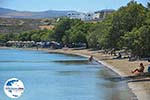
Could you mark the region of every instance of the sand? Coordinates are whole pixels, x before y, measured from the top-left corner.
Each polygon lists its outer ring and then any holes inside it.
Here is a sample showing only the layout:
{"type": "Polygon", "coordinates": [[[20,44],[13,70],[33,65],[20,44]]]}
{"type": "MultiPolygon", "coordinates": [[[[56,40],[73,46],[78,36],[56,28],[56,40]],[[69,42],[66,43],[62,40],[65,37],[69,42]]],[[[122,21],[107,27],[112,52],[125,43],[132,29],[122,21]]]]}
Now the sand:
{"type": "MultiPolygon", "coordinates": [[[[124,77],[135,76],[135,75],[131,73],[131,71],[138,67],[141,62],[144,64],[145,68],[145,73],[147,70],[148,62],[146,61],[133,61],[131,62],[127,60],[129,59],[113,59],[113,56],[109,55],[110,54],[99,53],[99,51],[98,50],[94,51],[88,49],[80,50],[66,49],[68,48],[64,49],[52,50],[46,50],[51,53],[53,52],[54,53],[58,53],[73,54],[89,57],[92,55],[94,56],[94,58],[102,64],[109,68],[120,75],[120,76],[124,77]]],[[[137,96],[138,100],[150,100],[150,77],[142,77],[140,78],[136,78],[134,79],[133,77],[132,81],[129,81],[128,84],[129,87],[136,96],[137,96]]]]}

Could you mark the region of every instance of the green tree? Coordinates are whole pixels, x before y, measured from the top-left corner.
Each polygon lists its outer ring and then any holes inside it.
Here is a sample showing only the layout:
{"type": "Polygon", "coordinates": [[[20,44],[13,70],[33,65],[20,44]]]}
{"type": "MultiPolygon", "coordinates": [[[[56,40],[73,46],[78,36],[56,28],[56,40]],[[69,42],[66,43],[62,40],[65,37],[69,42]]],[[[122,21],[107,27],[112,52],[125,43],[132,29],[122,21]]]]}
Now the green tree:
{"type": "Polygon", "coordinates": [[[70,30],[67,31],[67,34],[65,34],[65,40],[66,38],[67,42],[72,43],[86,43],[87,47],[88,47],[88,42],[86,37],[88,34],[89,29],[91,25],[90,23],[77,23],[76,25],[72,26],[70,30]]]}
{"type": "Polygon", "coordinates": [[[4,34],[0,34],[0,42],[3,43],[7,42],[6,37],[6,35],[4,34]]]}
{"type": "Polygon", "coordinates": [[[53,34],[54,34],[52,30],[48,30],[46,31],[42,34],[40,38],[42,42],[43,41],[53,41],[54,39],[53,38],[53,34]]]}
{"type": "Polygon", "coordinates": [[[70,29],[72,29],[70,28],[78,23],[82,23],[82,21],[77,19],[73,19],[63,18],[64,19],[60,19],[60,20],[56,26],[55,27],[53,37],[56,41],[61,42],[62,42],[62,40],[64,36],[64,35],[68,35],[65,33],[69,33],[67,31],[70,29]]]}
{"type": "Polygon", "coordinates": [[[121,46],[120,49],[123,46],[119,44],[120,42],[118,41],[122,41],[121,38],[121,36],[124,36],[127,32],[131,32],[136,26],[137,28],[141,27],[144,22],[144,21],[146,17],[146,9],[140,4],[136,4],[138,3],[131,1],[133,2],[131,2],[125,7],[120,8],[117,12],[114,13],[112,23],[112,27],[109,33],[108,37],[111,42],[110,41],[111,48],[115,48],[118,49],[120,45],[121,46]]]}
{"type": "Polygon", "coordinates": [[[150,9],[150,2],[147,2],[147,8],[150,9]]]}
{"type": "Polygon", "coordinates": [[[132,32],[129,32],[123,36],[124,42],[124,46],[126,46],[132,53],[133,54],[137,56],[143,57],[150,56],[150,52],[149,54],[150,48],[150,44],[149,46],[150,40],[150,33],[149,35],[150,31],[150,26],[145,26],[147,25],[140,27],[139,29],[135,28],[132,32]]]}

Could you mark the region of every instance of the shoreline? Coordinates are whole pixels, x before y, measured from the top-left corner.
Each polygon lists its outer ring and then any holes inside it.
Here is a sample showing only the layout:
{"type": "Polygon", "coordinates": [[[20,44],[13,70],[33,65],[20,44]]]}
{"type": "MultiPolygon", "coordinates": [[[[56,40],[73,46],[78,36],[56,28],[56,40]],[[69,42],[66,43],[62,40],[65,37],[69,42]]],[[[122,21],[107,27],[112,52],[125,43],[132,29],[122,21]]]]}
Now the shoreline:
{"type": "MultiPolygon", "coordinates": [[[[138,100],[149,100],[149,96],[150,97],[145,88],[144,90],[143,87],[142,83],[140,84],[134,83],[130,82],[132,83],[127,83],[127,84],[129,88],[136,97],[138,100]]],[[[81,50],[72,50],[70,51],[69,49],[65,49],[51,50],[47,50],[49,49],[45,50],[48,51],[50,53],[56,53],[71,54],[80,56],[89,57],[90,57],[90,53],[88,54],[84,54],[79,51],[81,50]]],[[[112,65],[108,63],[104,60],[102,60],[94,56],[94,59],[106,67],[110,69],[122,77],[125,77],[129,75],[121,71],[112,65]]]]}
{"type": "MultiPolygon", "coordinates": [[[[132,70],[137,67],[134,65],[138,65],[140,61],[132,62],[126,61],[127,59],[126,60],[125,58],[125,62],[123,62],[124,60],[124,59],[119,61],[117,59],[115,60],[112,59],[112,56],[105,54],[104,55],[100,53],[97,51],[91,51],[88,49],[79,50],[67,49],[55,49],[57,50],[45,49],[40,48],[37,50],[42,51],[44,51],[50,53],[55,53],[70,54],[86,57],[91,57],[89,56],[93,55],[94,59],[98,62],[105,66],[106,67],[110,69],[122,77],[130,76],[134,76],[130,73],[130,70],[132,70]],[[123,66],[120,66],[123,64],[128,67],[129,69],[125,71],[123,66]],[[127,63],[129,63],[135,66],[130,68],[127,63]],[[119,64],[122,60],[123,63],[122,62],[119,66],[118,62],[119,64]],[[118,64],[118,65],[114,65],[117,64],[118,64]]],[[[139,79],[141,80],[141,82],[137,80],[137,82],[130,82],[128,83],[127,81],[128,86],[131,91],[136,97],[139,100],[149,100],[150,96],[149,97],[150,89],[150,82],[146,81],[142,81],[143,78],[139,79]]],[[[32,50],[36,50],[36,48],[20,48],[18,49],[32,50]]],[[[3,49],[7,49],[10,47],[0,47],[1,50],[1,48],[3,49]]],[[[147,64],[147,62],[145,61],[141,62],[144,63],[146,66],[147,64]]],[[[145,69],[147,69],[146,67],[145,69]]],[[[133,100],[135,100],[134,98],[133,100]]]]}

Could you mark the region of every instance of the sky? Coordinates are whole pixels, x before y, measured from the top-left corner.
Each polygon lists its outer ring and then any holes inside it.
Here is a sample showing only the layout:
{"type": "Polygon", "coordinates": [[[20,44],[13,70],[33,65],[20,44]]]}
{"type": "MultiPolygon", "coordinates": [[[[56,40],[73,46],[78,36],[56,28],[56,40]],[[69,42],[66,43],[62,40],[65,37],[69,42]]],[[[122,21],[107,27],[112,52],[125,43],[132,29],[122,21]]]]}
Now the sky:
{"type": "MultiPolygon", "coordinates": [[[[122,6],[124,6],[131,0],[0,0],[0,7],[14,9],[14,10],[25,11],[37,11],[54,10],[73,10],[83,12],[91,12],[100,10],[105,9],[117,9],[122,6]]],[[[147,2],[150,1],[150,0],[135,0],[140,3],[141,3],[146,6],[147,2]]]]}

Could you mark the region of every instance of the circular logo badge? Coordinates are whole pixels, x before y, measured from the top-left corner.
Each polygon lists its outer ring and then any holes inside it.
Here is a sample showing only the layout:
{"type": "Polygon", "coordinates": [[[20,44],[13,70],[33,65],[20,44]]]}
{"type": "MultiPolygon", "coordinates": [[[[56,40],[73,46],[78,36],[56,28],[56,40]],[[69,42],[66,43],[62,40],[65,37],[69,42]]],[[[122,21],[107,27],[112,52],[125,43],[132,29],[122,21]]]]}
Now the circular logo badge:
{"type": "Polygon", "coordinates": [[[4,87],[4,91],[7,96],[11,98],[18,98],[23,94],[24,90],[24,85],[22,81],[16,78],[10,78],[12,79],[8,79],[5,83],[4,87]]]}

